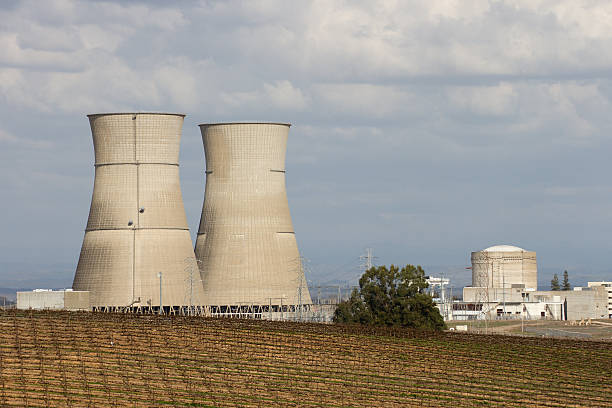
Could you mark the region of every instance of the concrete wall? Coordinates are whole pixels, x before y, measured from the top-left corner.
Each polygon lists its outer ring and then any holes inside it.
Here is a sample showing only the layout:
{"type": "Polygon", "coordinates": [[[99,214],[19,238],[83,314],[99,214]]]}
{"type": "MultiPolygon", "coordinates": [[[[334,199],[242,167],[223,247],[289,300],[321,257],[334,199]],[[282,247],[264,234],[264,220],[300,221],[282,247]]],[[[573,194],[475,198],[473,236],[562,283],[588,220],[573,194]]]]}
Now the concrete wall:
{"type": "Polygon", "coordinates": [[[89,217],[73,285],[73,289],[90,291],[92,306],[101,307],[107,306],[114,307],[160,305],[158,272],[162,272],[162,299],[165,306],[201,305],[203,301],[201,285],[185,214],[180,186],[178,163],[183,114],[122,113],[89,115],[95,153],[95,181],[89,217]],[[194,271],[193,296],[190,300],[190,271],[194,271]]]}
{"type": "Polygon", "coordinates": [[[210,305],[268,304],[277,305],[281,302],[286,305],[300,303],[299,294],[301,287],[301,304],[312,303],[300,264],[300,256],[290,215],[285,186],[285,157],[289,128],[289,124],[259,123],[235,123],[231,124],[200,124],[206,159],[206,188],[201,220],[195,250],[196,256],[199,261],[206,302],[210,305]]]}
{"type": "Polygon", "coordinates": [[[612,318],[612,281],[600,281],[598,282],[588,282],[588,287],[604,287],[607,292],[608,300],[608,318],[612,318]]]}
{"type": "Polygon", "coordinates": [[[17,309],[49,310],[69,310],[73,311],[82,310],[90,310],[90,301],[89,292],[77,291],[31,291],[27,292],[17,292],[17,309]]]}
{"type": "Polygon", "coordinates": [[[64,308],[67,310],[90,310],[90,293],[86,291],[64,291],[64,308]]]}
{"type": "Polygon", "coordinates": [[[588,289],[577,291],[537,291],[532,294],[532,299],[539,300],[544,302],[552,300],[554,296],[558,296],[561,302],[567,301],[567,320],[576,320],[594,318],[599,319],[608,317],[608,305],[607,292],[605,287],[593,287],[588,289]]]}

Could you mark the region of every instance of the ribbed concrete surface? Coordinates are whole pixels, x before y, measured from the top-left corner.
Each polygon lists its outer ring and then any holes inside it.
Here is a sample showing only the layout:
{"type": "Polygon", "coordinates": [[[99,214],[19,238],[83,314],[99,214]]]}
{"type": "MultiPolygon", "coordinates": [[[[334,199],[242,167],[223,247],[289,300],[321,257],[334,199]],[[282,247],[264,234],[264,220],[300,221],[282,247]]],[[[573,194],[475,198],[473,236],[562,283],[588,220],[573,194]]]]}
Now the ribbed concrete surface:
{"type": "Polygon", "coordinates": [[[158,272],[162,272],[162,298],[164,306],[202,305],[202,290],[184,210],[179,180],[178,158],[183,115],[142,113],[89,115],[95,151],[95,182],[87,228],[73,284],[74,290],[90,290],[92,306],[127,306],[139,299],[133,306],[159,305],[159,283],[158,272]],[[193,268],[193,295],[191,297],[189,268],[193,268]]]}
{"type": "Polygon", "coordinates": [[[202,134],[206,159],[206,184],[205,197],[195,252],[200,265],[205,301],[209,305],[237,305],[244,304],[271,305],[287,304],[295,305],[300,303],[299,295],[301,287],[301,304],[309,304],[311,300],[300,266],[299,253],[288,206],[285,185],[285,156],[289,124],[234,123],[200,125],[202,134]]]}
{"type": "Polygon", "coordinates": [[[496,251],[486,250],[471,253],[472,272],[472,287],[495,288],[511,288],[513,284],[524,284],[526,288],[537,289],[537,266],[536,253],[531,251],[518,251],[514,250],[510,251],[496,251]]]}

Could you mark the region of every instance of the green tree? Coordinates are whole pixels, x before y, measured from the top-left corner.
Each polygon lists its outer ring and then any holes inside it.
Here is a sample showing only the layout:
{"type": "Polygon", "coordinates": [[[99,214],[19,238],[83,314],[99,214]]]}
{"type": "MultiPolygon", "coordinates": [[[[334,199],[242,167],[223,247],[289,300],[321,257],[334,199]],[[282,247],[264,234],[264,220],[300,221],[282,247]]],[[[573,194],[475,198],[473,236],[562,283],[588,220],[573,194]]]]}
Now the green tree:
{"type": "Polygon", "coordinates": [[[359,289],[355,289],[348,300],[339,304],[334,316],[334,322],[394,326],[400,326],[436,330],[441,330],[445,328],[443,319],[433,301],[431,296],[423,292],[428,285],[425,278],[424,270],[419,266],[407,265],[401,268],[392,265],[388,268],[385,266],[373,267],[366,271],[359,281],[359,289]]]}
{"type": "Polygon", "coordinates": [[[553,291],[557,291],[561,290],[560,284],[559,282],[558,275],[556,274],[554,274],[553,278],[551,281],[551,290],[553,291]]]}
{"type": "Polygon", "coordinates": [[[367,324],[372,321],[372,315],[361,298],[358,289],[354,289],[351,294],[350,298],[346,301],[339,303],[334,316],[334,320],[338,322],[367,324]]]}
{"type": "Polygon", "coordinates": [[[562,286],[561,290],[567,291],[571,290],[571,287],[568,276],[568,272],[566,269],[563,274],[563,279],[562,286]]]}

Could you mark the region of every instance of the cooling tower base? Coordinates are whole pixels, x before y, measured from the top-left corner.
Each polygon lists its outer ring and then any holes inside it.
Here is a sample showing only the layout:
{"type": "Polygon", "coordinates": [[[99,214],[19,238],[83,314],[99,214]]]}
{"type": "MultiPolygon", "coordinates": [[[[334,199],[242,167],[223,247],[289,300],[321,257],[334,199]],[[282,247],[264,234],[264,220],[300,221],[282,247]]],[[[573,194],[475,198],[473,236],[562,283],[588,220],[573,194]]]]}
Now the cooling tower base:
{"type": "MultiPolygon", "coordinates": [[[[331,322],[337,305],[331,304],[318,304],[284,305],[278,305],[244,305],[186,306],[163,306],[161,314],[171,316],[191,316],[246,319],[312,322],[331,322]]],[[[92,308],[93,312],[104,313],[113,313],[155,315],[160,314],[160,306],[131,306],[127,307],[105,306],[97,306],[92,308]]]]}
{"type": "MultiPolygon", "coordinates": [[[[127,306],[123,307],[117,306],[94,306],[91,311],[105,313],[122,313],[145,314],[160,314],[160,306],[127,306]]],[[[169,315],[188,316],[209,316],[208,309],[204,306],[163,306],[162,309],[161,314],[169,315]]]]}

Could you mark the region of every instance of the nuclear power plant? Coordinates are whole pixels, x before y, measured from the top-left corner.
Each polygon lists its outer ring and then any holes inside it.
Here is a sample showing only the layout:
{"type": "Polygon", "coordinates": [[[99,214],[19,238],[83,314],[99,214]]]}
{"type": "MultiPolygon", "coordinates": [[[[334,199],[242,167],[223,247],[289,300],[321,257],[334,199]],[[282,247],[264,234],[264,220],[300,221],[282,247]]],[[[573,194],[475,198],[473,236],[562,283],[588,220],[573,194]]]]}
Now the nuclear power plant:
{"type": "MultiPolygon", "coordinates": [[[[306,281],[290,213],[286,190],[285,161],[290,124],[237,122],[200,124],[205,156],[205,193],[195,247],[191,240],[182,198],[179,176],[179,149],[184,115],[168,113],[110,113],[89,115],[95,155],[95,178],[88,221],[72,288],[60,291],[38,290],[17,293],[17,308],[107,311],[112,312],[161,313],[291,320],[332,321],[336,304],[313,304],[306,281]]],[[[570,320],[612,318],[612,282],[589,282],[587,287],[575,287],[571,290],[538,291],[537,253],[510,245],[495,245],[471,254],[472,285],[463,288],[463,300],[456,300],[444,290],[450,286],[450,279],[429,277],[432,293],[440,295],[435,300],[445,320],[532,319],[570,320]]],[[[338,286],[338,303],[342,300],[338,286]]],[[[370,251],[367,263],[371,266],[370,251]]]]}
{"type": "Polygon", "coordinates": [[[205,196],[195,250],[199,263],[206,304],[218,310],[231,310],[242,305],[265,306],[275,310],[283,309],[285,305],[299,305],[310,304],[311,300],[305,280],[289,209],[285,185],[285,154],[290,125],[281,123],[220,123],[200,125],[206,160],[206,179],[205,196]]]}
{"type": "Polygon", "coordinates": [[[612,315],[612,303],[608,302],[607,282],[589,282],[589,287],[577,287],[567,291],[558,290],[542,291],[537,289],[537,266],[536,253],[512,245],[496,245],[483,250],[471,253],[472,285],[463,288],[463,301],[452,301],[452,309],[449,315],[449,320],[473,320],[506,319],[539,320],[543,319],[558,320],[574,320],[594,318],[606,318],[612,315]]]}
{"type": "Polygon", "coordinates": [[[179,146],[184,115],[155,113],[89,114],[95,153],[95,181],[87,226],[73,284],[74,291],[89,291],[91,307],[95,310],[124,310],[159,309],[160,303],[167,312],[205,303],[183,204],[179,179],[179,146]]]}

